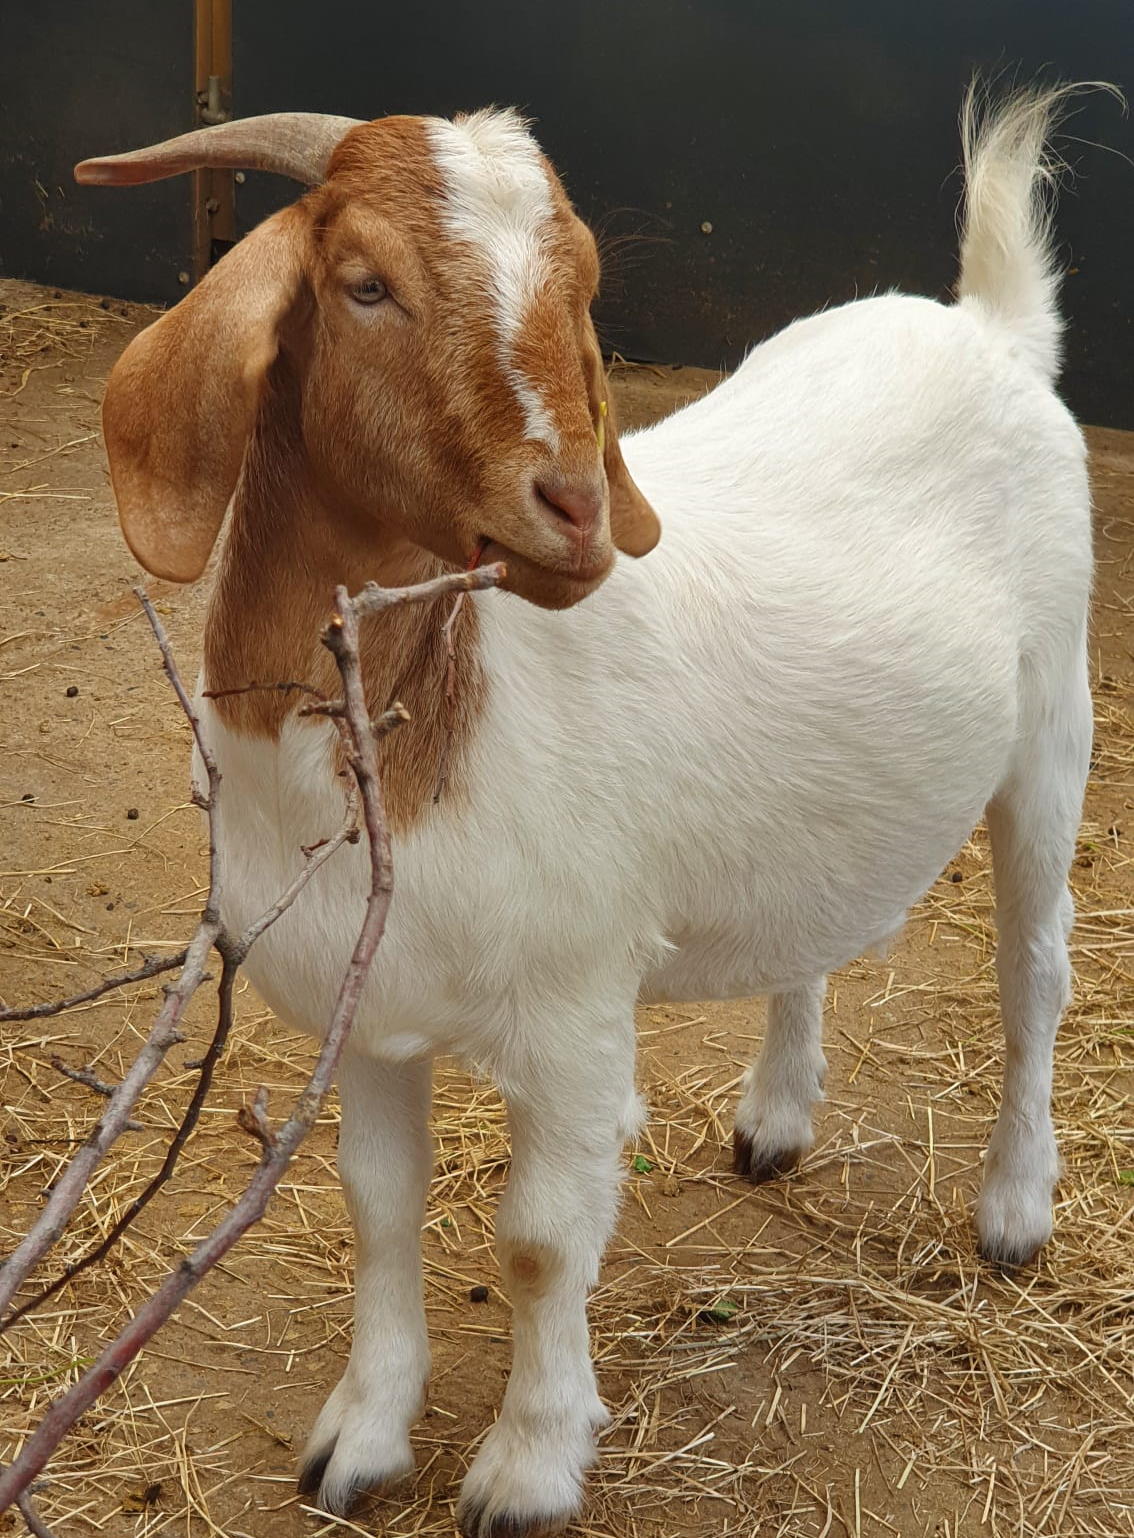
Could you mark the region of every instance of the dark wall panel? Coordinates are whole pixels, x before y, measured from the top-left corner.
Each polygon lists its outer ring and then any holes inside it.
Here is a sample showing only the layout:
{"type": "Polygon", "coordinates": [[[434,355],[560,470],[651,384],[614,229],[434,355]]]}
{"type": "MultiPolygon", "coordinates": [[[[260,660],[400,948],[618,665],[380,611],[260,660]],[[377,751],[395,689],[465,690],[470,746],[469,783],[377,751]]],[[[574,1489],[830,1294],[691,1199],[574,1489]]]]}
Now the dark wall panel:
{"type": "MultiPolygon", "coordinates": [[[[956,104],[973,67],[1115,81],[1134,92],[1134,7],[1125,0],[962,0],[936,8],[897,0],[807,0],[791,8],[743,0],[465,0],[407,8],[379,0],[234,0],[235,108],[242,115],[291,106],[371,116],[393,111],[450,112],[496,100],[526,107],[580,208],[605,238],[608,254],[600,319],[607,344],[633,357],[733,365],[747,346],[799,314],[890,285],[944,295],[955,271],[956,104]]],[[[136,298],[175,299],[185,292],[177,276],[191,268],[193,203],[187,178],[131,189],[77,188],[70,179],[75,159],[155,141],[193,126],[192,0],[0,0],[0,272],[136,298]]],[[[1067,150],[1078,176],[1061,197],[1059,220],[1069,324],[1065,392],[1084,419],[1134,427],[1134,166],[1134,127],[1109,100],[1090,97],[1070,126],[1067,150]]],[[[251,175],[239,192],[243,228],[295,193],[285,183],[251,175]]]]}
{"type": "Polygon", "coordinates": [[[192,191],[186,178],[130,189],[80,188],[72,180],[72,167],[80,158],[138,147],[194,127],[194,33],[192,0],[2,0],[0,7],[0,273],[143,300],[176,299],[186,292],[177,275],[192,268],[192,191]]]}
{"type": "MultiPolygon", "coordinates": [[[[411,7],[373,0],[235,0],[234,89],[238,114],[298,107],[368,117],[400,111],[444,113],[494,102],[525,106],[581,211],[605,234],[610,250],[601,318],[607,343],[632,357],[734,365],[748,345],[800,314],[890,285],[943,296],[955,275],[956,118],[962,87],[974,68],[1113,80],[1134,92],[1134,6],[1123,0],[962,0],[941,7],[896,0],[808,0],[790,7],[751,0],[471,0],[411,7]]],[[[1134,167],[1134,129],[1112,102],[1087,99],[1069,132],[1121,152],[1068,143],[1079,176],[1060,201],[1059,232],[1070,273],[1064,294],[1069,323],[1065,393],[1085,419],[1134,428],[1134,167]]],[[[283,184],[251,175],[239,194],[244,229],[295,192],[283,184]]]]}

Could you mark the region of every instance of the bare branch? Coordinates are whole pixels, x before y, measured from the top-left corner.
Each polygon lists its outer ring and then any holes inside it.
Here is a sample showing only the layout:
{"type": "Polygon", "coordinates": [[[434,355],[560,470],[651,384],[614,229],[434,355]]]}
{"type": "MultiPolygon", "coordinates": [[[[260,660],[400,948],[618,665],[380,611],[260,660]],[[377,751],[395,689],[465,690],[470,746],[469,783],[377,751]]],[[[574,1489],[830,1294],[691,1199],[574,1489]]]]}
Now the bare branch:
{"type": "MultiPolygon", "coordinates": [[[[110,1098],[104,1117],[57,1183],[40,1219],[0,1272],[0,1312],[5,1309],[26,1275],[56,1238],[80,1199],[94,1165],[124,1126],[128,1110],[180,1034],[176,1027],[189,997],[204,978],[204,962],[214,945],[223,957],[218,1024],[193,1097],[159,1172],[106,1242],[52,1285],[45,1297],[102,1254],[167,1178],[197,1118],[231,1025],[233,988],[237,969],[257,937],[289,907],[316,872],[343,843],[359,838],[355,819],[359,800],[369,843],[370,881],[364,918],[312,1075],[278,1134],[269,1128],[265,1091],[240,1111],[239,1122],[262,1146],[261,1160],[244,1194],[209,1235],[174,1269],[79,1381],[51,1405],[13,1463],[0,1471],[0,1512],[16,1501],[34,1535],[51,1538],[28,1500],[28,1488],[69,1429],[132,1360],[196,1284],[261,1216],[300,1142],[315,1123],[352,1025],[373,957],[385,928],[392,889],[392,858],[378,769],[377,736],[407,719],[403,706],[394,705],[375,722],[369,719],[359,657],[359,618],[402,604],[492,587],[502,581],[506,569],[498,564],[410,588],[385,591],[369,584],[354,601],[342,586],[335,591],[337,610],[322,638],[338,665],[343,694],[340,708],[324,710],[339,730],[356,787],[348,796],[344,824],[333,837],[303,851],[304,867],[279,900],[237,939],[222,927],[218,826],[221,777],[175,663],[163,628],[146,594],[136,589],[162,654],[163,665],[191,727],[208,780],[208,793],[194,796],[208,814],[210,869],[208,899],[176,983],[166,990],[166,1000],[140,1054],[110,1098]]],[[[450,647],[458,603],[445,626],[450,647]]]]}
{"type": "Polygon", "coordinates": [[[233,992],[238,965],[234,958],[226,958],[218,988],[218,1022],[206,1054],[196,1065],[199,1070],[198,1080],[188,1106],[166,1152],[161,1167],[138,1196],[124,1208],[106,1235],[87,1253],[67,1266],[54,1281],[12,1313],[3,1325],[4,1331],[55,1295],[78,1275],[100,1262],[172,1175],[182,1149],[195,1127],[213,1079],[214,1070],[227,1043],[233,1020],[233,992]]]}
{"type": "MultiPolygon", "coordinates": [[[[219,915],[221,903],[215,829],[219,775],[211,754],[201,753],[210,777],[210,792],[204,803],[209,816],[212,881],[204,912],[215,917],[207,924],[204,915],[193,945],[207,938],[206,952],[214,944],[225,958],[220,987],[220,1019],[193,1097],[158,1173],[122,1214],[98,1245],[68,1267],[48,1286],[0,1322],[0,1333],[52,1296],[77,1275],[102,1259],[171,1175],[181,1151],[196,1122],[212,1080],[213,1068],[230,1032],[232,978],[256,939],[294,902],[313,875],[343,843],[357,841],[357,791],[348,794],[345,822],[336,835],[305,854],[304,868],[271,908],[254,921],[238,939],[232,941],[221,929],[219,915]]],[[[158,1067],[165,1051],[182,1038],[177,1032],[154,1052],[152,1035],[119,1089],[110,1092],[111,1105],[89,1141],[77,1154],[53,1190],[48,1206],[33,1229],[0,1269],[0,1318],[31,1269],[56,1241],[77,1205],[99,1159],[122,1130],[135,1130],[137,1124],[119,1114],[124,1102],[113,1097],[128,1094],[127,1111],[158,1067]]],[[[147,597],[143,604],[161,650],[165,667],[184,710],[187,700],[165,633],[147,597]]],[[[193,975],[184,972],[178,988],[189,978],[181,1007],[208,975],[203,969],[193,975]]],[[[203,739],[195,713],[188,711],[199,746],[203,739]]]]}
{"type": "Polygon", "coordinates": [[[183,965],[187,957],[187,949],[182,949],[166,957],[147,957],[141,965],[129,971],[117,974],[86,991],[64,999],[21,1008],[0,1008],[0,1022],[21,1021],[50,1017],[99,998],[111,991],[141,981],[183,965]]]}
{"type": "Polygon", "coordinates": [[[381,715],[371,720],[371,728],[376,739],[380,741],[396,728],[409,722],[412,718],[410,713],[400,701],[395,700],[381,715]]]}
{"type": "MultiPolygon", "coordinates": [[[[381,715],[371,720],[371,729],[379,741],[398,727],[409,722],[412,718],[410,713],[400,701],[395,700],[381,715]]],[[[301,716],[324,716],[339,721],[345,717],[345,706],[342,700],[331,700],[303,706],[296,713],[301,716]]]]}
{"type": "Polygon", "coordinates": [[[33,1538],[56,1538],[52,1531],[47,1527],[39,1516],[28,1494],[24,1493],[17,1500],[18,1507],[33,1538]]]}
{"type": "MultiPolygon", "coordinates": [[[[110,1385],[201,1278],[265,1212],[269,1198],[301,1141],[315,1122],[351,1028],[370,964],[385,927],[392,887],[392,859],[378,772],[377,748],[369,722],[358,651],[358,618],[345,588],[336,591],[337,612],[323,637],[341,672],[350,745],[348,759],[357,784],[370,845],[371,877],[364,918],[315,1067],[289,1118],[277,1134],[266,1133],[263,1156],[247,1190],[221,1222],[166,1279],[77,1383],[51,1405],[13,1463],[0,1471],[0,1512],[23,1494],[72,1425],[110,1385]]],[[[250,1120],[266,1129],[263,1107],[254,1107],[250,1120]]]]}
{"type": "Polygon", "coordinates": [[[0,1267],[0,1320],[28,1274],[59,1238],[104,1153],[125,1129],[135,1102],[158,1069],[170,1047],[185,1039],[178,1027],[188,1001],[206,975],[207,959],[220,930],[218,919],[202,919],[186,954],[186,960],[177,982],[167,988],[165,1000],[143,1047],[109,1100],[104,1113],[56,1183],[41,1214],[23,1240],[0,1267]]]}
{"type": "MultiPolygon", "coordinates": [[[[200,721],[177,667],[166,632],[148,595],[141,586],[135,585],[132,590],[142,606],[161,652],[163,667],[190,726],[208,778],[210,801],[214,796],[220,782],[220,774],[213,755],[205,738],[200,721]]],[[[215,858],[209,874],[216,878],[215,858]]],[[[210,855],[214,855],[213,844],[211,840],[210,855]]]]}
{"type": "MultiPolygon", "coordinates": [[[[50,1059],[51,1066],[65,1077],[90,1089],[105,1098],[110,1098],[114,1093],[114,1086],[106,1083],[100,1079],[89,1069],[73,1069],[55,1053],[50,1059]]],[[[143,1131],[143,1124],[131,1120],[126,1122],[125,1131],[143,1131]]]]}
{"type": "Polygon", "coordinates": [[[298,875],[272,906],[251,923],[235,941],[230,942],[232,950],[238,964],[242,964],[252,946],[262,933],[276,921],[294,902],[319,868],[346,842],[355,843],[359,837],[357,818],[357,791],[353,786],[346,797],[347,806],[344,821],[339,830],[329,839],[304,851],[304,865],[298,875]]]}
{"type": "Polygon", "coordinates": [[[442,631],[447,653],[445,691],[445,727],[432,802],[436,805],[440,800],[448,781],[452,742],[455,726],[456,700],[456,665],[455,628],[467,596],[466,591],[458,591],[442,631]]]}
{"type": "Polygon", "coordinates": [[[106,1110],[54,1186],[42,1212],[25,1237],[0,1268],[0,1322],[24,1280],[46,1252],[56,1243],[104,1153],[125,1129],[135,1103],[172,1046],[184,1039],[178,1027],[188,1001],[205,977],[208,957],[221,932],[219,913],[219,863],[217,835],[219,772],[179,673],[165,631],[147,595],[138,587],[134,588],[159,646],[165,672],[190,723],[208,779],[209,845],[210,877],[207,901],[176,982],[166,989],[165,1001],[140,1052],[109,1099],[106,1110]]]}
{"type": "Polygon", "coordinates": [[[222,699],[254,692],[302,692],[319,700],[323,699],[320,691],[310,684],[298,681],[283,681],[271,683],[252,682],[222,690],[201,690],[201,697],[210,700],[222,699]]]}
{"type": "Polygon", "coordinates": [[[115,1088],[101,1080],[90,1069],[75,1069],[70,1067],[57,1055],[53,1055],[50,1059],[51,1066],[57,1071],[74,1082],[81,1084],[106,1098],[112,1097],[115,1088]]]}
{"type": "Polygon", "coordinates": [[[506,565],[496,562],[459,573],[446,574],[415,586],[399,588],[383,588],[372,582],[366,584],[353,601],[355,616],[361,619],[403,604],[430,602],[438,598],[457,593],[483,590],[500,585],[506,575],[506,565]]]}
{"type": "Polygon", "coordinates": [[[267,1120],[267,1109],[268,1099],[266,1087],[260,1086],[251,1104],[242,1104],[238,1109],[236,1118],[238,1126],[256,1140],[268,1154],[272,1153],[275,1140],[267,1120]]]}

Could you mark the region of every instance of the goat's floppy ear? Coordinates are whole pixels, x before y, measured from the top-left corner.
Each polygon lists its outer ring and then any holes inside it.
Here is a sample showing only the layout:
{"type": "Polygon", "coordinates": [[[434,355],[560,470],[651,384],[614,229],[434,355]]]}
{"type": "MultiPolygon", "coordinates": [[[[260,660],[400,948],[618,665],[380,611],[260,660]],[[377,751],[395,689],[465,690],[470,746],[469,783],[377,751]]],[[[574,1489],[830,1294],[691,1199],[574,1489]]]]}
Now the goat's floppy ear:
{"type": "Polygon", "coordinates": [[[110,375],[103,404],[103,427],[120,524],[131,551],[149,573],[177,582],[193,581],[203,572],[236,485],[266,374],[278,352],[280,325],[303,285],[310,226],[303,208],[292,206],[262,223],[227,254],[186,298],[132,341],[110,375]]]}
{"type": "Polygon", "coordinates": [[[603,443],[603,460],[609,488],[610,525],[612,541],[620,552],[633,557],[643,556],[655,547],[661,537],[661,525],[652,507],[629,474],[619,447],[613,400],[609,393],[609,387],[604,379],[604,395],[601,406],[600,433],[603,443]]]}

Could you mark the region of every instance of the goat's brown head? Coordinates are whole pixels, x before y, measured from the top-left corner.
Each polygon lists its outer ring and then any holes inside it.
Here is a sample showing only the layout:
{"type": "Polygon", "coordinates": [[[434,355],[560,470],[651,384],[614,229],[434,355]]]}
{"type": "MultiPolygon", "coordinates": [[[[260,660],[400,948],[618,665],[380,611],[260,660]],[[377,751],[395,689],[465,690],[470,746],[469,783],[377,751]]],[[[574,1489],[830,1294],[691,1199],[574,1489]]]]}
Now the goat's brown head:
{"type": "Polygon", "coordinates": [[[522,121],[510,112],[487,111],[457,120],[397,117],[366,123],[308,114],[279,114],[205,129],[152,148],[80,164],[78,181],[109,184],[144,182],[203,166],[245,166],[286,172],[315,189],[242,239],[182,302],[133,341],[111,375],[104,407],[105,434],[122,527],[135,556],[153,573],[186,582],[202,573],[232,496],[270,372],[282,354],[300,380],[303,449],[326,506],[359,524],[407,538],[450,563],[465,565],[485,543],[487,557],[507,560],[510,588],[543,607],[566,607],[590,593],[610,571],[616,548],[638,557],[660,537],[657,519],[623,465],[589,308],[599,279],[595,244],[522,121]]]}

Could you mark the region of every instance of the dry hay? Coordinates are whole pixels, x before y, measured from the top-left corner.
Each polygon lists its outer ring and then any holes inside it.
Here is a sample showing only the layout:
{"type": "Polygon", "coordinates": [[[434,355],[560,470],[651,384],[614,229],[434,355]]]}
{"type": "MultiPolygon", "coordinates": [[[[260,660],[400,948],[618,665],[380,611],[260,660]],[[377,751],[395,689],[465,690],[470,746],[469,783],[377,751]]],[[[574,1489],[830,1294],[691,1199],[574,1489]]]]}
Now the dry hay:
{"type": "MultiPolygon", "coordinates": [[[[653,1117],[628,1163],[623,1217],[591,1308],[600,1385],[613,1414],[580,1531],[601,1538],[697,1536],[1107,1538],[1134,1531],[1131,1035],[1134,1028],[1134,895],[1127,825],[1134,780],[1130,669],[1114,676],[1095,666],[1098,730],[1092,790],[1075,866],[1077,995],[1059,1039],[1055,1113],[1065,1164],[1054,1239],[1037,1267],[1002,1276],[977,1261],[969,1215],[999,1089],[1002,1044],[996,1010],[987,840],[978,833],[918,910],[891,961],[857,964],[833,981],[826,1026],[831,1072],[815,1150],[794,1178],[751,1192],[727,1174],[732,1102],[762,1028],[748,1005],[641,1011],[641,1079],[653,1117]]],[[[337,1106],[332,1103],[268,1214],[53,1458],[37,1503],[62,1538],[88,1533],[266,1538],[363,1533],[449,1535],[458,1479],[502,1395],[509,1320],[491,1252],[491,1216],[508,1164],[503,1112],[493,1091],[448,1068],[436,1086],[438,1153],[425,1234],[428,1303],[435,1361],[429,1412],[416,1431],[417,1481],[344,1522],[314,1514],[294,1496],[295,1455],[349,1348],[350,1234],[333,1169],[337,1106]],[[490,1300],[471,1304],[469,1289],[485,1283],[490,1300]]],[[[167,764],[185,759],[184,735],[159,681],[124,702],[116,640],[134,620],[128,605],[114,618],[6,653],[44,691],[78,678],[89,715],[30,739],[43,763],[76,765],[73,795],[35,803],[43,857],[0,861],[0,991],[12,999],[74,990],[117,968],[129,947],[167,945],[187,933],[201,869],[195,815],[173,791],[167,764]],[[138,799],[143,771],[163,788],[142,819],[127,823],[95,761],[124,755],[118,798],[138,799]],[[103,895],[128,867],[144,894],[113,943],[103,895]]],[[[256,1151],[234,1128],[234,1109],[264,1083],[275,1116],[305,1078],[313,1053],[246,993],[213,1098],[173,1180],[111,1257],[0,1341],[0,1460],[245,1183],[256,1151]]],[[[6,1112],[0,1140],[0,1250],[15,1236],[99,1109],[96,1098],[49,1066],[53,1052],[112,1081],[132,1056],[156,1006],[157,982],[38,1025],[5,1028],[0,1060],[6,1112]]],[[[95,1243],[155,1169],[188,1095],[208,1016],[195,1008],[190,1041],[174,1053],[137,1112],[141,1125],[98,1171],[88,1199],[42,1277],[95,1243]]],[[[1114,518],[1111,596],[1097,612],[1099,632],[1130,634],[1134,526],[1114,518]]],[[[18,820],[22,780],[0,816],[18,820]]],[[[1107,473],[1129,476],[1121,455],[1107,473]]]]}
{"type": "MultiPolygon", "coordinates": [[[[70,370],[88,365],[95,346],[111,332],[120,333],[117,344],[125,343],[133,329],[131,315],[142,312],[116,301],[41,289],[15,280],[0,280],[0,423],[20,433],[18,440],[0,436],[0,505],[43,502],[90,503],[92,488],[59,487],[53,475],[58,467],[48,462],[72,456],[97,436],[94,425],[60,443],[55,427],[61,419],[98,404],[97,397],[87,395],[70,370]],[[32,376],[48,371],[55,375],[48,392],[57,399],[41,401],[36,416],[21,412],[32,376]],[[65,370],[61,381],[54,371],[65,370]]],[[[27,554],[6,548],[0,540],[0,562],[29,559],[27,554]]],[[[0,647],[13,638],[2,637],[0,647]]]]}
{"type": "MultiPolygon", "coordinates": [[[[956,864],[965,879],[939,883],[914,922],[962,948],[963,965],[938,978],[902,961],[860,966],[839,983],[829,1024],[835,1085],[816,1151],[793,1181],[749,1194],[724,1174],[730,1108],[746,1055],[734,1032],[711,1033],[695,1061],[675,1066],[666,1039],[700,1030],[677,1010],[643,1012],[643,1076],[654,1118],[629,1166],[627,1216],[592,1307],[598,1368],[613,1410],[584,1531],[606,1535],[682,1531],[814,1534],[937,1531],[915,1498],[948,1476],[954,1532],[1107,1536],[1134,1530],[1130,1212],[1129,1076],[1121,1066],[1134,1018],[1134,912],[1113,894],[1127,861],[1105,829],[1086,825],[1077,875],[1082,918],[1074,941],[1080,988],[1060,1041],[1057,1110],[1066,1169],[1054,1242],[1039,1268],[1000,1278],[976,1261],[966,1208],[1000,1080],[986,849],[978,836],[956,864]],[[868,1105],[887,1081],[907,1096],[922,1137],[877,1125],[868,1105]],[[722,1430],[742,1418],[746,1453],[721,1455],[722,1430]],[[888,1006],[906,999],[903,1030],[886,1029],[888,1006]],[[853,1014],[842,997],[858,981],[868,990],[853,1014]],[[872,1094],[855,1089],[870,1069],[872,1094]]],[[[286,1412],[288,1380],[321,1391],[348,1343],[349,1234],[333,1175],[334,1111],[279,1200],[218,1281],[207,1286],[52,1463],[40,1505],[62,1533],[122,1530],[125,1511],[138,1532],[273,1533],[272,1513],[293,1503],[288,1468],[304,1422],[286,1412]],[[194,1438],[202,1410],[220,1401],[225,1435],[194,1438]],[[162,1394],[163,1361],[173,1357],[192,1391],[162,1394]]],[[[170,1192],[129,1235],[112,1261],[14,1331],[3,1376],[5,1452],[106,1335],[246,1180],[252,1155],[233,1130],[232,1109],[262,1082],[277,1105],[300,1082],[310,1051],[246,998],[218,1094],[170,1192]]],[[[470,1307],[469,1288],[494,1276],[486,1250],[508,1156],[502,1111],[492,1091],[451,1070],[437,1084],[439,1154],[426,1225],[431,1323],[442,1371],[418,1442],[421,1470],[414,1492],[384,1501],[359,1525],[311,1518],[313,1532],[371,1531],[378,1512],[391,1533],[446,1533],[460,1446],[445,1378],[483,1360],[498,1392],[507,1324],[502,1302],[470,1307]]],[[[91,1122],[90,1097],[45,1066],[49,1055],[106,1036],[95,1070],[112,1078],[131,1051],[157,992],[146,985],[122,1005],[98,1004],[99,1029],[76,1014],[11,1036],[5,1046],[9,1115],[3,1154],[12,1228],[91,1122]]],[[[97,1237],[152,1170],[193,1081],[189,1069],[173,1067],[143,1103],[143,1130],[98,1172],[89,1202],[55,1258],[69,1261],[97,1237]]],[[[4,912],[4,941],[37,953],[69,949],[73,934],[42,906],[4,912]]],[[[1130,717],[1104,699],[1101,756],[1129,763],[1130,717]]]]}
{"type": "Polygon", "coordinates": [[[108,325],[122,325],[125,340],[129,323],[129,308],[119,302],[54,291],[52,295],[28,285],[10,285],[19,297],[0,301],[0,364],[6,376],[0,399],[13,400],[23,393],[32,374],[40,368],[56,368],[64,358],[81,359],[89,355],[95,335],[108,325]]]}

